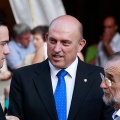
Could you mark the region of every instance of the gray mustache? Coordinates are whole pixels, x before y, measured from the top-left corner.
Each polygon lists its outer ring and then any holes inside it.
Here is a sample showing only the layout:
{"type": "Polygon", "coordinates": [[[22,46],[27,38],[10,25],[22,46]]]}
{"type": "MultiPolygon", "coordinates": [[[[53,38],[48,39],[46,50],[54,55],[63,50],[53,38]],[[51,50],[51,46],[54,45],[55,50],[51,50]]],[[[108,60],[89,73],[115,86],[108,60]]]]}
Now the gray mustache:
{"type": "Polygon", "coordinates": [[[103,91],[103,92],[109,94],[111,93],[107,92],[104,88],[103,91]]]}

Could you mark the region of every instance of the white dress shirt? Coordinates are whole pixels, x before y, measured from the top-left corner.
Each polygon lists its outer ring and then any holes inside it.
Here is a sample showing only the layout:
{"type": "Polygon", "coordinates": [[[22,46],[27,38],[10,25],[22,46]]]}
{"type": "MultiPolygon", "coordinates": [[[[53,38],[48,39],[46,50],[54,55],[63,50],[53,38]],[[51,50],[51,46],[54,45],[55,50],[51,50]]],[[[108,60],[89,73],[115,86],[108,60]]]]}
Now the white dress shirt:
{"type": "MultiPolygon", "coordinates": [[[[77,67],[78,63],[78,59],[77,56],[75,60],[68,68],[64,69],[69,73],[65,76],[66,88],[67,94],[66,92],[67,98],[67,118],[69,113],[72,97],[74,88],[74,87],[76,75],[77,67]]],[[[51,74],[52,86],[53,90],[53,94],[54,94],[57,84],[58,80],[57,73],[62,69],[57,68],[52,65],[50,61],[49,62],[50,70],[51,74]]]]}
{"type": "Polygon", "coordinates": [[[112,116],[113,120],[120,120],[120,108],[119,110],[114,112],[112,116]],[[117,117],[116,118],[116,116],[117,116],[117,117]]]}
{"type": "MultiPolygon", "coordinates": [[[[96,65],[99,66],[104,67],[104,66],[108,60],[108,57],[105,51],[104,52],[103,44],[102,40],[101,40],[98,45],[98,51],[96,61],[96,65]]],[[[110,43],[110,46],[114,52],[116,52],[120,51],[120,34],[118,33],[117,32],[110,43]]]]}

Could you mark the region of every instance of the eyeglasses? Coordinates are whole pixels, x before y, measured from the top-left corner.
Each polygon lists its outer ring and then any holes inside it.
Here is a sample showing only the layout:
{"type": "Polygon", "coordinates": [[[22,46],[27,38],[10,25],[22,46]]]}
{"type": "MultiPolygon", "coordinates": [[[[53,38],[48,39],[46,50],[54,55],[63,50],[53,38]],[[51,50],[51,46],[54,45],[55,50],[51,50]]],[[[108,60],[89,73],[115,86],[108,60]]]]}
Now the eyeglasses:
{"type": "Polygon", "coordinates": [[[104,80],[105,80],[105,81],[108,86],[112,86],[112,84],[113,82],[109,79],[105,77],[102,73],[100,73],[101,79],[104,80]]]}

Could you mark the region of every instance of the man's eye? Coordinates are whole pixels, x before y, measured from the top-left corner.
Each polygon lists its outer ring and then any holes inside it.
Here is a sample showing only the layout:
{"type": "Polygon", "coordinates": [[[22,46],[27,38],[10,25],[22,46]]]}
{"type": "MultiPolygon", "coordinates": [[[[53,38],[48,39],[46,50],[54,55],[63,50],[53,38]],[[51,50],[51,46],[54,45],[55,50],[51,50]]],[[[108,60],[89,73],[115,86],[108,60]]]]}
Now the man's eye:
{"type": "Polygon", "coordinates": [[[111,78],[107,78],[110,82],[114,82],[115,81],[111,78]]]}
{"type": "Polygon", "coordinates": [[[0,43],[1,47],[2,46],[6,45],[6,43],[0,43]]]}
{"type": "Polygon", "coordinates": [[[50,41],[49,39],[50,43],[55,44],[57,42],[54,40],[50,39],[50,41]]]}
{"type": "Polygon", "coordinates": [[[63,44],[65,46],[67,46],[71,44],[67,41],[64,41],[63,44]]]}

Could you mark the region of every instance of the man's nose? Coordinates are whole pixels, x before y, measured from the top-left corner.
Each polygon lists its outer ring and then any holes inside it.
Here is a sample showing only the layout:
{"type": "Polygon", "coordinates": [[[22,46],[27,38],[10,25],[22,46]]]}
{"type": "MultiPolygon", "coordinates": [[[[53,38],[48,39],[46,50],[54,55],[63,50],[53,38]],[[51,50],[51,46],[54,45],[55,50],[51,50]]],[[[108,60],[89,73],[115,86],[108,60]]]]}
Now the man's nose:
{"type": "Polygon", "coordinates": [[[102,80],[102,81],[100,85],[101,88],[103,89],[108,88],[108,86],[105,81],[106,80],[102,80]]]}
{"type": "Polygon", "coordinates": [[[7,44],[4,46],[4,50],[3,51],[5,55],[9,54],[10,52],[10,50],[7,44]]]}
{"type": "Polygon", "coordinates": [[[58,42],[55,46],[54,51],[56,52],[60,52],[61,50],[61,46],[58,42]]]}

